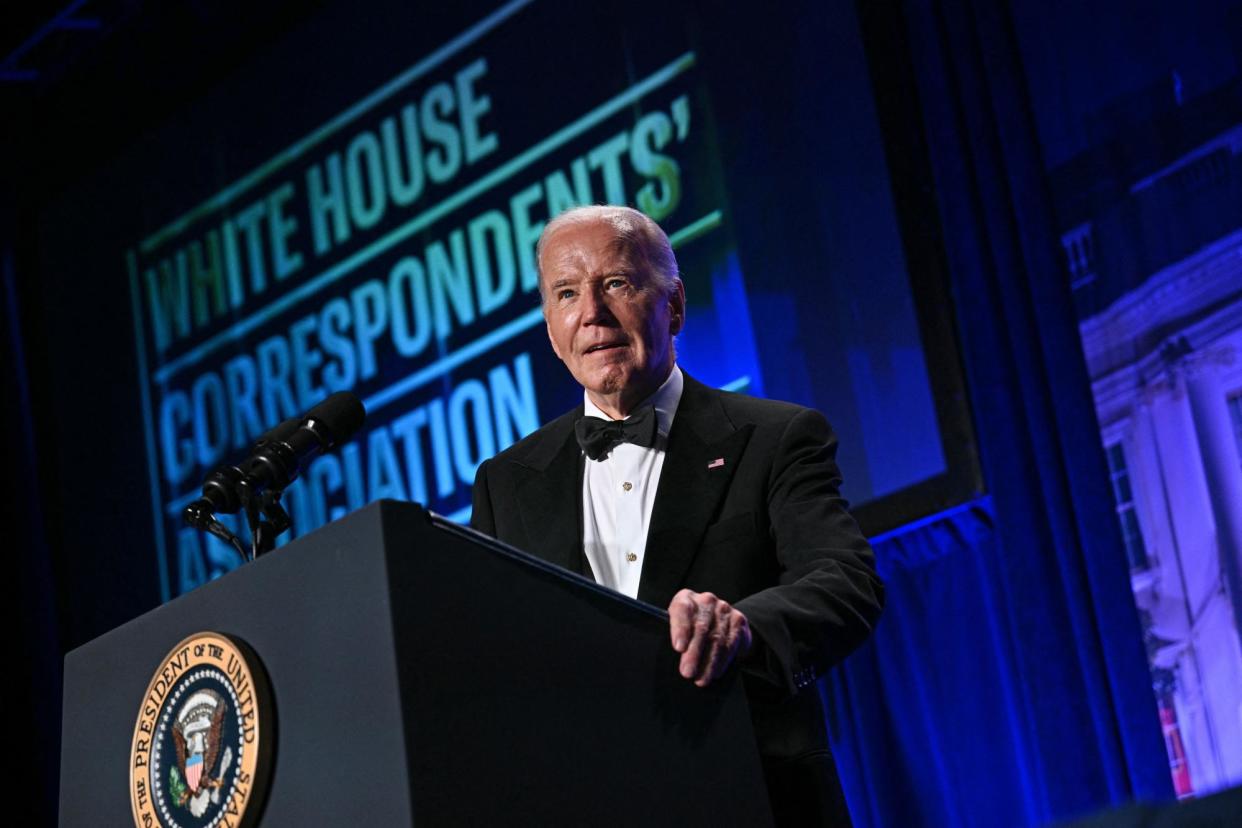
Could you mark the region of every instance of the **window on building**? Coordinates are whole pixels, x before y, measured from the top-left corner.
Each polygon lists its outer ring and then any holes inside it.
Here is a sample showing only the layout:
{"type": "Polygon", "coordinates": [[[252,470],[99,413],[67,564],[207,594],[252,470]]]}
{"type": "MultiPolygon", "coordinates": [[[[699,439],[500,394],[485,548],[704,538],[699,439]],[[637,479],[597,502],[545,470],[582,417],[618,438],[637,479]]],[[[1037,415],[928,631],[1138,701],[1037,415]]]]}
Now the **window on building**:
{"type": "Polygon", "coordinates": [[[1148,569],[1148,558],[1135,507],[1126,459],[1121,443],[1117,442],[1107,447],[1106,451],[1115,504],[1122,532],[1128,563],[1132,571],[1148,569]]]}

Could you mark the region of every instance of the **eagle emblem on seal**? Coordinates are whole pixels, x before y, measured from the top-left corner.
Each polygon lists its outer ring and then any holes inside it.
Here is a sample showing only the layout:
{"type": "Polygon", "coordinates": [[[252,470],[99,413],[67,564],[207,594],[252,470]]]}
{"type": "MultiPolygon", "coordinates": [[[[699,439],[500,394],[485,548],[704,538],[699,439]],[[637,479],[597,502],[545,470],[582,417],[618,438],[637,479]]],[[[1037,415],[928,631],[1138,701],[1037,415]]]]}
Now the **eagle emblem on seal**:
{"type": "Polygon", "coordinates": [[[232,750],[226,746],[221,757],[221,736],[228,705],[223,696],[211,689],[202,689],[191,694],[177,712],[172,729],[178,763],[169,769],[169,793],[177,806],[189,809],[194,816],[201,816],[210,804],[218,803],[226,774],[232,762],[232,750]]]}

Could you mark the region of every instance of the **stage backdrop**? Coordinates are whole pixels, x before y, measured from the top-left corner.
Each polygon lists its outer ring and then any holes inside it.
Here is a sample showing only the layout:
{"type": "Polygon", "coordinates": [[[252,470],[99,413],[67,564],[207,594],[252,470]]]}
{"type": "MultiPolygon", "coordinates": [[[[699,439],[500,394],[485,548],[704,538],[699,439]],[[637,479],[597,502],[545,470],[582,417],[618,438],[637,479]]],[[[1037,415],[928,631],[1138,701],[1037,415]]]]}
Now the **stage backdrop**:
{"type": "MultiPolygon", "coordinates": [[[[545,221],[572,205],[628,203],[652,216],[669,232],[686,284],[689,320],[677,344],[681,366],[710,385],[814,405],[826,412],[839,431],[846,492],[872,530],[888,529],[979,489],[967,419],[955,389],[956,358],[945,328],[921,334],[918,307],[937,300],[912,288],[856,23],[842,14],[839,48],[819,67],[781,64],[778,33],[739,18],[723,22],[657,2],[581,6],[560,0],[521,0],[430,19],[402,4],[324,8],[56,203],[43,222],[50,306],[71,305],[52,319],[58,411],[79,411],[98,400],[84,376],[115,376],[112,404],[132,410],[131,457],[145,469],[146,493],[132,492],[121,520],[144,521],[151,530],[151,562],[166,600],[238,565],[229,546],[184,526],[180,514],[212,467],[240,459],[263,431],[340,390],[361,396],[369,414],[364,430],[335,454],[315,460],[287,493],[294,538],[377,498],[413,499],[458,520],[468,519],[469,491],[478,464],[576,403],[581,393],[547,346],[537,290],[533,248],[545,221]],[[717,134],[717,110],[772,113],[772,106],[732,98],[737,55],[722,47],[745,31],[779,101],[809,73],[830,80],[830,107],[789,109],[751,127],[747,142],[717,134]],[[93,319],[97,292],[125,293],[130,318],[93,319]],[[778,206],[756,216],[755,203],[771,197],[778,206]]],[[[75,439],[92,439],[66,422],[63,478],[72,489],[75,439]]],[[[244,538],[242,520],[225,521],[244,538]]]]}

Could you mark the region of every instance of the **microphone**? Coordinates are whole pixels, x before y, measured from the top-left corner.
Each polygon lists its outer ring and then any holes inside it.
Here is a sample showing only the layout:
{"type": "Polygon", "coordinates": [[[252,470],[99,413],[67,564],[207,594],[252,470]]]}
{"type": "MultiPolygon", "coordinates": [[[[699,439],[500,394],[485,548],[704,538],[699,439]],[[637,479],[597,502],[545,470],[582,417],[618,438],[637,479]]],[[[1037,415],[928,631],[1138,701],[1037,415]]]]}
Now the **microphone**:
{"type": "Polygon", "coordinates": [[[257,445],[255,452],[245,465],[238,489],[243,500],[261,489],[283,490],[295,479],[304,465],[319,454],[331,450],[348,439],[361,428],[367,413],[358,397],[349,392],[337,392],[309,410],[304,417],[297,421],[293,430],[285,430],[285,424],[272,431],[280,431],[274,437],[257,445]]]}
{"type": "Polygon", "coordinates": [[[208,532],[230,543],[246,562],[274,549],[275,538],[291,526],[290,517],[280,504],[283,491],[298,475],[303,465],[319,454],[333,449],[361,428],[366,412],[360,400],[350,392],[337,392],[301,416],[285,421],[261,437],[247,460],[237,466],[224,466],[212,472],[203,483],[203,497],[188,505],[183,512],[183,520],[191,526],[208,532]],[[238,538],[214,516],[216,512],[232,513],[245,509],[252,534],[251,552],[249,556],[238,538]]]}
{"type": "Polygon", "coordinates": [[[330,450],[351,436],[360,428],[365,417],[365,410],[356,396],[348,392],[340,392],[329,397],[302,416],[288,419],[265,433],[256,443],[249,458],[237,465],[217,468],[204,480],[201,498],[189,504],[183,512],[185,522],[198,529],[212,532],[216,513],[229,514],[238,512],[258,490],[266,488],[284,489],[298,475],[301,464],[321,452],[330,450]]]}
{"type": "Polygon", "coordinates": [[[250,451],[252,456],[238,465],[217,467],[205,479],[202,486],[202,498],[190,503],[183,512],[183,518],[190,526],[206,531],[213,531],[214,513],[232,514],[238,512],[243,505],[238,493],[238,486],[253,469],[254,463],[253,455],[269,443],[287,440],[301,424],[301,417],[293,417],[279,424],[261,436],[250,451]]]}

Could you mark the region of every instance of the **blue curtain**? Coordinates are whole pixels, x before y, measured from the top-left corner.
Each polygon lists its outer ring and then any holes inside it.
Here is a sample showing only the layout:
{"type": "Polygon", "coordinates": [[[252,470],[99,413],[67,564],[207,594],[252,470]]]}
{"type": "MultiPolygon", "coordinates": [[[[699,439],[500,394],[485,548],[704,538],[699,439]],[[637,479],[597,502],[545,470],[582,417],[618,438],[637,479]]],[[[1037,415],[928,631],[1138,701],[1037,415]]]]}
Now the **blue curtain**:
{"type": "Polygon", "coordinates": [[[1044,825],[1129,801],[1169,799],[1173,794],[1167,763],[1070,293],[1061,261],[1039,145],[1007,4],[967,0],[912,0],[907,3],[860,4],[870,34],[899,44],[874,71],[904,72],[922,114],[922,134],[910,143],[934,182],[918,233],[936,233],[944,242],[944,274],[952,297],[986,496],[873,541],[888,590],[885,613],[874,637],[823,684],[844,786],[858,826],[943,826],[1044,825]]]}
{"type": "Polygon", "coordinates": [[[983,499],[875,544],[887,588],[887,608],[875,639],[832,676],[826,690],[838,760],[856,822],[861,825],[993,825],[1029,822],[1033,812],[1030,775],[1024,771],[1031,763],[1020,714],[1024,686],[1013,665],[1012,634],[1002,609],[996,605],[998,547],[991,501],[983,499]]]}
{"type": "MultiPolygon", "coordinates": [[[[1132,658],[1129,693],[1105,681],[1104,632],[1080,629],[1067,622],[1066,613],[1078,590],[1062,591],[1063,584],[1034,581],[1020,559],[1027,554],[1056,556],[1049,550],[1007,547],[998,528],[992,497],[986,497],[875,541],[875,549],[888,592],[886,610],[874,637],[822,685],[840,772],[856,826],[995,826],[1040,825],[1134,799],[1154,800],[1172,796],[1167,766],[1155,719],[1154,700],[1131,722],[1124,696],[1151,692],[1144,662],[1132,658]]],[[[1137,622],[1124,634],[1138,640],[1137,622]]]]}

